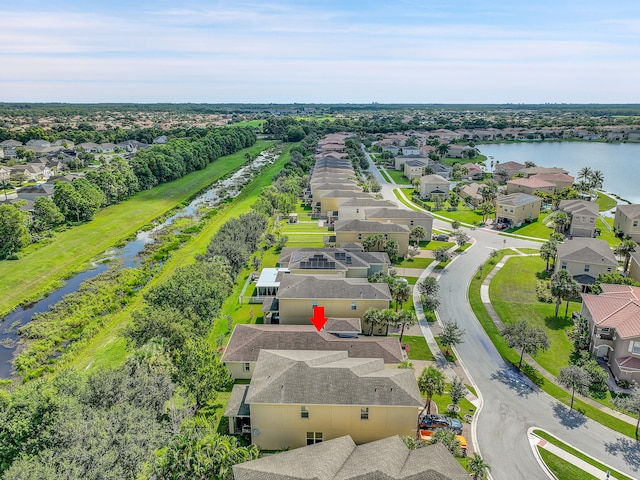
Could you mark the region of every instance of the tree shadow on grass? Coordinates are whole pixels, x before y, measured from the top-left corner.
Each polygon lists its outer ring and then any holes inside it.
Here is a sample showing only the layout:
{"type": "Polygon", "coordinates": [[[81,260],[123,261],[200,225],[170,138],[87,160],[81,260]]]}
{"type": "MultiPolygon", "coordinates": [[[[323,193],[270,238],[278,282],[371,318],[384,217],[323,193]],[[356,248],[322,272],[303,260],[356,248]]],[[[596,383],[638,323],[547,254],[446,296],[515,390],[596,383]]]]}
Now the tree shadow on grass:
{"type": "Polygon", "coordinates": [[[605,446],[607,453],[616,456],[620,455],[625,462],[633,471],[637,472],[640,468],[640,443],[639,441],[626,438],[618,438],[616,442],[610,443],[606,443],[605,446]]]}
{"type": "Polygon", "coordinates": [[[574,326],[573,321],[570,316],[564,316],[562,309],[563,308],[561,305],[561,310],[558,317],[553,316],[549,316],[545,317],[545,326],[552,330],[566,330],[566,329],[574,326]]]}
{"type": "Polygon", "coordinates": [[[569,429],[574,429],[580,427],[586,423],[587,417],[582,413],[577,410],[568,408],[567,406],[561,403],[555,403],[553,407],[554,416],[559,420],[561,425],[569,429]]]}

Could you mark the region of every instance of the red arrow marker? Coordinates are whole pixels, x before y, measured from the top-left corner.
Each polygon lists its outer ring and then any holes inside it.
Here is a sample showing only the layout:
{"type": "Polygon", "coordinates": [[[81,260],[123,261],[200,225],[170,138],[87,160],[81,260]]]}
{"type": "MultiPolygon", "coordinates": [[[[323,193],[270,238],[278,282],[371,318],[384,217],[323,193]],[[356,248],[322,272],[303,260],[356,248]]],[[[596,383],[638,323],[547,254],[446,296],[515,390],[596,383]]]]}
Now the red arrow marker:
{"type": "Polygon", "coordinates": [[[313,308],[314,312],[314,316],[309,319],[316,328],[318,332],[323,328],[328,319],[327,317],[324,317],[324,306],[314,306],[313,308]]]}

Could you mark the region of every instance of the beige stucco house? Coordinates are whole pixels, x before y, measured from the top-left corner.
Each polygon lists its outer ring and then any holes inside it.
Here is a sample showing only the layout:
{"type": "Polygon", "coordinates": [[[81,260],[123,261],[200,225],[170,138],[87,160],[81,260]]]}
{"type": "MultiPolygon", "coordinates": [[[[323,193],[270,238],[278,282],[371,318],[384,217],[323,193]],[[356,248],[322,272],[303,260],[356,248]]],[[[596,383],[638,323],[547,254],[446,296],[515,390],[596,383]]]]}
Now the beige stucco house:
{"type": "Polygon", "coordinates": [[[482,203],[483,199],[482,195],[479,193],[482,185],[473,181],[472,183],[464,185],[460,188],[460,197],[466,202],[475,207],[476,207],[482,203]]]}
{"type": "Polygon", "coordinates": [[[427,161],[415,160],[407,160],[404,165],[404,176],[410,181],[414,179],[422,177],[425,173],[425,169],[427,168],[427,161]]]}
{"type": "Polygon", "coordinates": [[[383,222],[368,220],[340,220],[335,223],[335,228],[336,246],[339,247],[349,243],[362,243],[367,237],[379,234],[383,235],[386,240],[395,240],[398,244],[398,251],[400,256],[406,255],[408,251],[410,229],[407,225],[402,225],[391,222],[383,222]]]}
{"type": "Polygon", "coordinates": [[[394,166],[396,170],[404,171],[404,166],[407,161],[417,160],[422,162],[426,164],[429,162],[428,158],[418,154],[412,154],[410,155],[401,155],[394,157],[394,166]]]}
{"type": "Polygon", "coordinates": [[[640,383],[640,288],[633,286],[601,284],[602,291],[601,295],[582,294],[582,308],[581,313],[589,323],[591,335],[591,351],[599,357],[605,357],[614,376],[620,380],[633,380],[640,383]]]}
{"type": "Polygon", "coordinates": [[[360,191],[348,190],[332,190],[319,195],[317,199],[314,196],[314,210],[318,208],[321,214],[328,214],[331,212],[337,212],[340,204],[352,198],[375,198],[371,194],[360,191]]]}
{"type": "Polygon", "coordinates": [[[497,181],[501,182],[505,182],[512,179],[516,173],[520,173],[524,168],[525,170],[525,165],[514,161],[507,162],[501,163],[498,162],[494,164],[493,169],[493,176],[497,181]]]}
{"type": "Polygon", "coordinates": [[[542,202],[542,198],[524,193],[514,193],[500,196],[496,199],[496,218],[498,222],[508,223],[512,226],[520,226],[526,221],[534,221],[539,215],[542,202]]]}
{"type": "Polygon", "coordinates": [[[323,351],[346,351],[351,358],[382,358],[386,368],[394,368],[405,359],[398,337],[378,336],[361,336],[357,338],[340,338],[323,330],[318,332],[314,326],[309,323],[305,325],[250,325],[240,324],[236,325],[223,354],[222,360],[234,379],[250,379],[253,375],[260,350],[300,350],[323,351]]]}
{"type": "Polygon", "coordinates": [[[414,372],[409,369],[388,369],[381,358],[351,358],[343,351],[261,350],[250,385],[235,385],[224,416],[229,418],[230,432],[250,430],[251,442],[262,449],[277,450],[301,447],[348,435],[358,444],[382,439],[392,435],[415,435],[419,407],[423,405],[414,372]]]}
{"type": "Polygon", "coordinates": [[[365,278],[344,278],[326,275],[292,275],[283,276],[274,302],[263,304],[263,311],[267,313],[271,312],[273,317],[277,317],[280,324],[293,325],[309,325],[309,319],[314,313],[313,306],[323,306],[325,317],[352,318],[362,318],[367,309],[371,307],[378,309],[388,308],[392,299],[388,285],[384,283],[369,283],[365,278]]]}
{"type": "Polygon", "coordinates": [[[628,276],[634,280],[640,283],[640,252],[632,252],[630,258],[628,276]]]}
{"type": "Polygon", "coordinates": [[[623,233],[625,237],[627,237],[637,242],[640,241],[640,204],[634,204],[630,205],[617,205],[614,221],[614,228],[623,233]]]}
{"type": "Polygon", "coordinates": [[[416,226],[421,226],[425,229],[426,235],[418,240],[427,240],[431,239],[432,228],[433,224],[433,216],[427,212],[396,208],[383,207],[375,210],[368,210],[366,214],[368,220],[382,222],[391,222],[400,225],[404,225],[411,229],[416,226]]]}
{"type": "Polygon", "coordinates": [[[559,210],[567,214],[571,219],[571,224],[567,227],[570,235],[577,237],[596,237],[596,222],[599,215],[599,208],[597,203],[586,200],[572,199],[574,200],[562,200],[559,205],[559,210]]]}
{"type": "Polygon", "coordinates": [[[450,182],[442,176],[435,174],[427,175],[420,178],[420,198],[432,199],[431,198],[433,194],[441,194],[446,199],[450,189],[450,182]]]}
{"type": "Polygon", "coordinates": [[[540,179],[536,175],[528,178],[520,177],[522,178],[515,178],[506,182],[506,194],[519,193],[525,193],[532,195],[537,191],[550,194],[554,193],[557,189],[556,184],[540,179]]]}
{"type": "Polygon", "coordinates": [[[555,271],[563,270],[567,270],[576,281],[582,285],[590,285],[594,284],[598,276],[602,273],[611,273],[616,271],[618,263],[608,243],[603,240],[592,238],[574,238],[565,241],[557,246],[557,261],[555,267],[555,271]]]}
{"type": "Polygon", "coordinates": [[[389,200],[380,200],[373,198],[352,198],[341,203],[338,207],[338,218],[341,220],[366,220],[366,212],[386,207],[393,208],[397,208],[397,203],[389,200]]]}
{"type": "Polygon", "coordinates": [[[419,479],[446,480],[469,480],[468,474],[442,443],[428,445],[411,451],[399,436],[395,436],[358,446],[350,436],[345,436],[273,455],[268,455],[255,460],[234,465],[233,472],[235,480],[338,480],[415,480],[419,479]]]}

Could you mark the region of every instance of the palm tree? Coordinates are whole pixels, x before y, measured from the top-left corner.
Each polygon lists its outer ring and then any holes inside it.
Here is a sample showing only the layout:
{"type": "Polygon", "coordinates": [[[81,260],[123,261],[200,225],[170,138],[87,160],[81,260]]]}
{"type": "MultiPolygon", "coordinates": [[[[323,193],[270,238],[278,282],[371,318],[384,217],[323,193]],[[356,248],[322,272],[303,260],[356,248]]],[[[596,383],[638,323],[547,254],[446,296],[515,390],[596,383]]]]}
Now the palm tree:
{"type": "Polygon", "coordinates": [[[425,228],[421,225],[417,225],[413,227],[412,227],[410,231],[410,238],[413,238],[414,240],[418,240],[422,238],[426,237],[427,234],[425,228]]]}
{"type": "Polygon", "coordinates": [[[442,395],[444,391],[446,383],[444,374],[437,368],[432,365],[423,369],[417,383],[420,391],[426,397],[426,404],[421,413],[421,416],[426,408],[428,415],[430,412],[431,399],[435,395],[442,395]]]}
{"type": "Polygon", "coordinates": [[[395,324],[401,328],[399,341],[402,342],[405,327],[410,327],[414,325],[418,322],[417,318],[414,313],[407,310],[401,310],[396,316],[395,320],[395,324]]]}
{"type": "Polygon", "coordinates": [[[624,240],[615,248],[614,253],[619,256],[623,257],[625,262],[623,271],[626,272],[628,269],[631,253],[635,252],[637,244],[632,240],[624,240]]]}
{"type": "Polygon", "coordinates": [[[571,220],[569,216],[564,212],[559,211],[553,214],[553,220],[556,231],[560,233],[564,231],[566,226],[570,224],[571,220]]]}
{"type": "Polygon", "coordinates": [[[540,256],[546,263],[546,270],[549,271],[549,261],[553,258],[555,262],[555,257],[557,253],[557,245],[555,241],[548,241],[541,246],[540,251],[540,256]]]}
{"type": "Polygon", "coordinates": [[[489,219],[491,212],[493,209],[493,204],[489,201],[483,201],[480,205],[479,207],[481,211],[482,215],[482,219],[483,223],[488,217],[489,219]]]}
{"type": "Polygon", "coordinates": [[[572,277],[570,273],[566,270],[560,270],[551,277],[551,292],[554,297],[556,297],[556,304],[555,315],[557,318],[560,304],[561,304],[562,300],[567,300],[576,294],[577,282],[572,277]]]}
{"type": "Polygon", "coordinates": [[[399,308],[402,308],[402,306],[409,298],[411,293],[411,289],[406,281],[400,281],[396,281],[390,286],[391,294],[393,299],[396,303],[396,307],[395,311],[397,312],[399,308]]]}
{"type": "Polygon", "coordinates": [[[489,470],[490,470],[490,466],[486,463],[478,453],[474,453],[472,458],[469,460],[468,467],[473,479],[474,480],[483,480],[486,476],[489,470]]]}
{"type": "Polygon", "coordinates": [[[588,181],[590,178],[592,174],[592,172],[591,168],[585,166],[578,171],[578,177],[576,177],[580,180],[588,181]]]}
{"type": "Polygon", "coordinates": [[[381,314],[379,310],[374,308],[375,307],[370,307],[363,315],[363,320],[370,325],[369,336],[373,335],[374,326],[378,325],[382,323],[382,318],[381,314]]]}
{"type": "Polygon", "coordinates": [[[604,175],[601,171],[597,170],[596,170],[591,173],[591,175],[589,179],[590,185],[592,189],[597,189],[602,188],[602,187],[604,180],[604,175]]]}
{"type": "Polygon", "coordinates": [[[395,312],[391,309],[385,309],[381,311],[381,323],[385,324],[386,328],[385,335],[389,336],[388,335],[389,331],[389,327],[395,323],[396,316],[395,312]]]}
{"type": "Polygon", "coordinates": [[[449,145],[444,143],[437,146],[436,150],[440,156],[441,157],[446,157],[449,151],[449,145]]]}

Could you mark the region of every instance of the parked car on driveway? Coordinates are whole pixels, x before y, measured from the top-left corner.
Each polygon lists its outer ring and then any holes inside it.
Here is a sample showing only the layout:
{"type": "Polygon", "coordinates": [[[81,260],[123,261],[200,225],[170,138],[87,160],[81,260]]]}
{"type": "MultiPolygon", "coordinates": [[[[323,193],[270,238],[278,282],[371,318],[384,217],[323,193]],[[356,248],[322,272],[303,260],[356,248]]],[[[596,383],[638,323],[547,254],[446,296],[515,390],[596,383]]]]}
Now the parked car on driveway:
{"type": "Polygon", "coordinates": [[[424,415],[419,418],[420,429],[427,430],[434,430],[440,428],[448,428],[454,431],[459,435],[462,433],[462,423],[457,419],[437,414],[430,415],[424,415]]]}
{"type": "Polygon", "coordinates": [[[432,236],[432,239],[436,241],[447,241],[449,240],[449,236],[445,234],[437,234],[432,236]]]}

